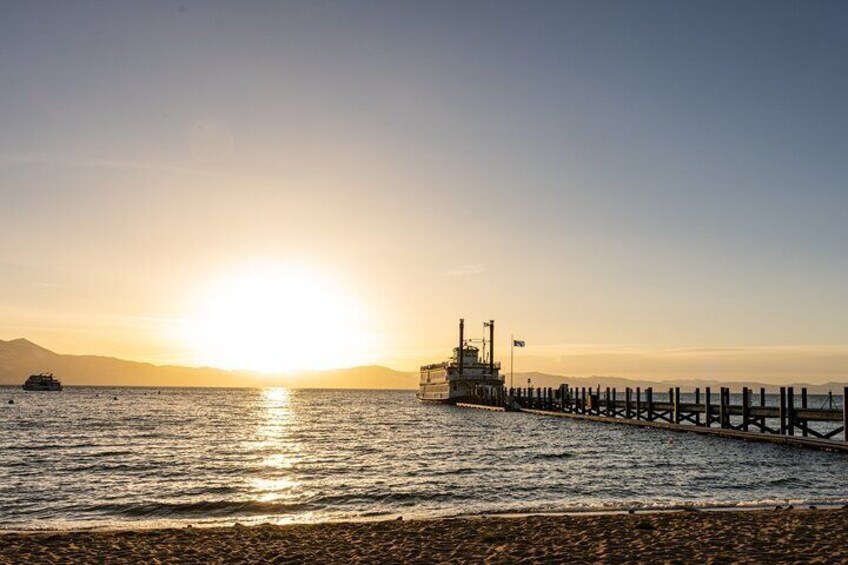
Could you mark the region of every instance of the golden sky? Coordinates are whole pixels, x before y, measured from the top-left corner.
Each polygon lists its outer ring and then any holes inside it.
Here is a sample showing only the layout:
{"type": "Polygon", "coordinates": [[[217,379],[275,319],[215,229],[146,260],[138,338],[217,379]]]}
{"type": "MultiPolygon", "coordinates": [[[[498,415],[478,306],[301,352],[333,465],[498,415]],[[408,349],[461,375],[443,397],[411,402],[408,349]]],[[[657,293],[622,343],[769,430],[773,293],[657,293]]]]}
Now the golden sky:
{"type": "Polygon", "coordinates": [[[201,5],[82,5],[73,6],[4,5],[0,19],[0,275],[0,340],[24,337],[59,352],[104,354],[142,361],[275,371],[380,364],[409,371],[449,355],[459,316],[467,319],[472,336],[483,336],[482,321],[496,319],[498,357],[504,361],[511,333],[527,341],[520,369],[576,374],[828,380],[846,366],[848,315],[846,229],[846,74],[831,72],[844,42],[839,16],[797,6],[764,14],[726,6],[699,13],[659,12],[648,18],[625,6],[613,14],[591,4],[515,9],[408,5],[201,5]],[[779,31],[791,19],[792,39],[779,31]]]}

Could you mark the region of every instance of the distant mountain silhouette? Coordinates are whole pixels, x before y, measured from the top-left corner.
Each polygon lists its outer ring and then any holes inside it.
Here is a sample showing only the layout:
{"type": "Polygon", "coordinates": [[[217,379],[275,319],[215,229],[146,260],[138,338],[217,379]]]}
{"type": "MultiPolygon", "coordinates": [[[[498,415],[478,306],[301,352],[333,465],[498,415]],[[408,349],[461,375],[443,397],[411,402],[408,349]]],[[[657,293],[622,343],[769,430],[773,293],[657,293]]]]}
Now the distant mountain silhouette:
{"type": "Polygon", "coordinates": [[[417,376],[377,366],[302,373],[294,375],[267,375],[246,371],[231,371],[209,368],[157,365],[102,356],[58,354],[24,339],[6,341],[0,340],[0,385],[21,385],[31,373],[52,372],[66,385],[131,386],[247,387],[286,386],[301,388],[359,388],[410,389],[417,387],[417,376]]]}
{"type": "MultiPolygon", "coordinates": [[[[246,371],[230,371],[212,368],[157,365],[102,356],[58,354],[25,339],[0,340],[0,385],[21,385],[31,373],[52,372],[66,385],[127,386],[167,387],[172,386],[203,387],[256,387],[281,386],[303,388],[417,389],[418,373],[400,372],[381,366],[365,366],[325,371],[312,371],[281,375],[269,375],[246,371]]],[[[658,393],[676,385],[685,390],[709,386],[717,389],[722,386],[730,386],[735,392],[746,386],[757,389],[761,386],[773,391],[778,387],[773,384],[688,380],[662,381],[635,380],[608,376],[572,377],[536,372],[523,372],[514,374],[514,387],[526,387],[528,377],[534,387],[557,387],[563,383],[578,387],[616,387],[622,395],[626,387],[653,387],[658,393]]],[[[832,382],[824,384],[795,384],[796,390],[806,386],[811,394],[833,392],[840,395],[844,384],[832,382]]],[[[509,387],[509,374],[505,380],[509,387]]]]}

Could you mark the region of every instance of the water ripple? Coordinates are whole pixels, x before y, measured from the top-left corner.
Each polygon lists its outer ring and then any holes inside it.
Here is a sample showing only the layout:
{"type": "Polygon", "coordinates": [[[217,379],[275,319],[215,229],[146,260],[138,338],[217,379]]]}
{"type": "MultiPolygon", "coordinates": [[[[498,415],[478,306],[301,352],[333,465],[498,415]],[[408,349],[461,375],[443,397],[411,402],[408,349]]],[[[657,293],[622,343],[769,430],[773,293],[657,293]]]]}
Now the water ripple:
{"type": "Polygon", "coordinates": [[[417,517],[532,510],[595,509],[627,506],[752,505],[777,501],[844,502],[848,497],[848,459],[844,455],[691,435],[670,435],[665,432],[517,414],[504,414],[418,404],[412,392],[183,389],[102,389],[70,387],[60,394],[26,394],[17,389],[0,388],[0,397],[16,400],[0,412],[0,528],[47,528],[150,523],[163,524],[366,519],[400,514],[417,517]]]}

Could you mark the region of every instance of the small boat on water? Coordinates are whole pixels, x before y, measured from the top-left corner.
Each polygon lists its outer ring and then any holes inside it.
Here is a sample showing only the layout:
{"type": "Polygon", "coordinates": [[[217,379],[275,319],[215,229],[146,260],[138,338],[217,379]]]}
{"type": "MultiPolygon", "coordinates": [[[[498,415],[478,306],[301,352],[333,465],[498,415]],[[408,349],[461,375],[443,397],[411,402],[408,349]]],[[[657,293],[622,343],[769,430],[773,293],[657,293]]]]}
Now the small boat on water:
{"type": "Polygon", "coordinates": [[[464,340],[464,320],[460,318],[459,329],[459,345],[453,349],[453,354],[451,358],[440,363],[421,366],[418,397],[419,401],[452,404],[459,402],[471,401],[475,398],[484,397],[495,398],[503,395],[504,378],[500,373],[500,363],[494,362],[494,320],[487,322],[483,325],[489,328],[489,340],[464,340]],[[482,342],[483,350],[482,356],[479,348],[468,344],[467,341],[482,342]],[[489,347],[487,356],[486,348],[487,342],[489,347]]]}
{"type": "Polygon", "coordinates": [[[22,386],[23,389],[29,391],[62,391],[62,386],[60,381],[54,377],[52,373],[43,373],[35,375],[31,375],[22,386]]]}

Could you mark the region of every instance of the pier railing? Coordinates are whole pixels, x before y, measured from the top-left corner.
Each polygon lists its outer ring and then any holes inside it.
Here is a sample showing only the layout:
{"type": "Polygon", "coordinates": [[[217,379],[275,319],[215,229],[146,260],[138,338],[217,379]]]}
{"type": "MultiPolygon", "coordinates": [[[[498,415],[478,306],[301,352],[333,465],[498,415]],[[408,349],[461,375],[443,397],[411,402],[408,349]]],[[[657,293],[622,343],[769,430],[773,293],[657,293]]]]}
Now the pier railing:
{"type": "Polygon", "coordinates": [[[840,407],[832,395],[827,398],[828,406],[814,406],[806,388],[801,388],[798,395],[793,387],[780,387],[778,395],[769,395],[762,387],[756,395],[754,390],[743,387],[740,394],[731,395],[730,388],[721,387],[718,391],[696,388],[691,393],[681,394],[680,387],[673,387],[660,393],[652,388],[625,388],[621,393],[615,388],[577,388],[564,384],[557,388],[513,388],[508,390],[508,397],[523,409],[591,416],[605,420],[618,419],[639,422],[668,424],[668,427],[689,426],[812,438],[823,440],[848,440],[848,407],[844,401],[848,396],[848,387],[843,388],[840,407]]]}

